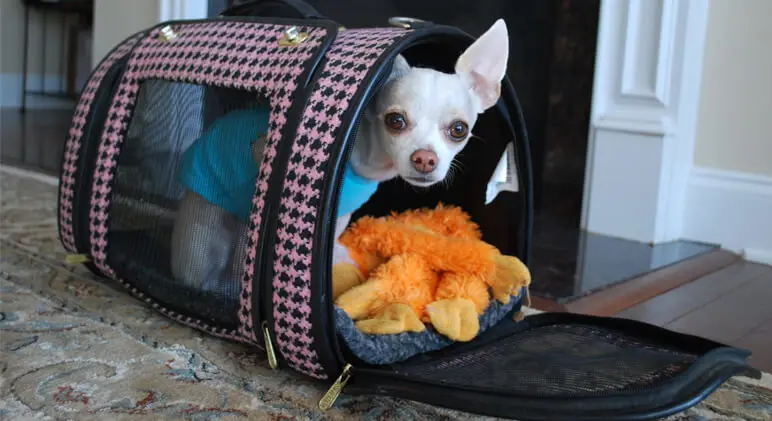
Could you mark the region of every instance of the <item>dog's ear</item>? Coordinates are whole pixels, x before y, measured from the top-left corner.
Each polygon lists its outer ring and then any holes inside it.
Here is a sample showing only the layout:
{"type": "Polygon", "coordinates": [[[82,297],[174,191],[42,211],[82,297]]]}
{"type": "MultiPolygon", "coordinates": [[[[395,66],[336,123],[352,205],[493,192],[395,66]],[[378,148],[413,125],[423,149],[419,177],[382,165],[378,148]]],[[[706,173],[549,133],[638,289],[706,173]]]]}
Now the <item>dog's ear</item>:
{"type": "Polygon", "coordinates": [[[410,66],[406,59],[400,54],[395,57],[391,73],[387,79],[386,83],[390,82],[408,73],[410,69],[410,66]]]}
{"type": "Polygon", "coordinates": [[[458,59],[455,66],[456,73],[460,75],[469,85],[470,89],[478,100],[481,110],[485,110],[494,105],[500,96],[501,82],[505,75],[509,51],[508,31],[505,22],[499,18],[492,26],[469,47],[458,59]]]}

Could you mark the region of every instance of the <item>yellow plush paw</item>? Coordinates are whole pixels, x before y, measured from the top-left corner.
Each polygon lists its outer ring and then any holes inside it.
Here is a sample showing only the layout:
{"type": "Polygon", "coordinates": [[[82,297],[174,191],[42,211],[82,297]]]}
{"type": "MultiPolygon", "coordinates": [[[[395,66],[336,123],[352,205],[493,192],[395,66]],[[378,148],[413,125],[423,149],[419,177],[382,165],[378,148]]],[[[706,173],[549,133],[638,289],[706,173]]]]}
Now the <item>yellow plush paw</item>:
{"type": "Polygon", "coordinates": [[[358,320],[371,316],[378,305],[382,305],[383,286],[377,281],[370,281],[354,287],[339,296],[334,303],[345,312],[353,320],[358,320]]]}
{"type": "Polygon", "coordinates": [[[332,271],[332,281],[333,299],[337,300],[342,294],[359,285],[364,281],[364,278],[360,271],[353,265],[349,263],[338,263],[333,266],[332,271]]]}
{"type": "Polygon", "coordinates": [[[491,288],[494,298],[504,304],[508,304],[512,295],[517,293],[519,288],[529,285],[531,281],[530,273],[528,269],[518,258],[499,254],[494,258],[496,265],[495,275],[491,277],[488,283],[491,288]]]}
{"type": "Polygon", "coordinates": [[[425,330],[425,326],[414,312],[412,308],[404,304],[392,304],[384,309],[379,315],[373,318],[357,322],[356,325],[362,332],[370,334],[396,334],[406,332],[421,332],[425,330]]]}
{"type": "Polygon", "coordinates": [[[465,299],[453,299],[449,300],[442,300],[431,303],[426,308],[430,321],[436,330],[440,333],[455,341],[467,342],[473,339],[479,331],[479,316],[473,301],[465,299]]]}

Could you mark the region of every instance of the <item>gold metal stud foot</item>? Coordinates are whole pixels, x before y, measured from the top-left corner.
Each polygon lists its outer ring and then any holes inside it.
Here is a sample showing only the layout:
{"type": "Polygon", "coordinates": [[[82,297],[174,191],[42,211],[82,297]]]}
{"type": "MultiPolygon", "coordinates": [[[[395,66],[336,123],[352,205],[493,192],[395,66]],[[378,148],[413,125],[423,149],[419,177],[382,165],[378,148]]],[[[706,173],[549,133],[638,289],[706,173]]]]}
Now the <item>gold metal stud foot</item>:
{"type": "Polygon", "coordinates": [[[305,41],[309,38],[309,34],[305,32],[301,32],[295,25],[286,29],[283,35],[279,40],[279,46],[295,46],[300,44],[305,41]]]}

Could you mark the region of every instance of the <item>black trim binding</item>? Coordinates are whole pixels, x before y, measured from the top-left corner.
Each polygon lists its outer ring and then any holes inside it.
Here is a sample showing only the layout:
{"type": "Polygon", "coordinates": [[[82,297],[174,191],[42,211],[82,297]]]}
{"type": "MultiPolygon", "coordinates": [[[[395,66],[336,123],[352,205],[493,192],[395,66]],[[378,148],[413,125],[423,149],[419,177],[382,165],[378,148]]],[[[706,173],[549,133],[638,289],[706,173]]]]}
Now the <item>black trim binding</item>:
{"type": "MultiPolygon", "coordinates": [[[[278,211],[289,158],[300,121],[310,96],[309,87],[314,85],[326,60],[326,52],[337,37],[338,26],[331,21],[319,26],[315,20],[313,25],[324,27],[328,32],[324,42],[313,62],[304,71],[298,82],[303,84],[296,89],[291,107],[288,111],[282,137],[277,146],[277,154],[274,158],[272,172],[268,184],[268,190],[265,194],[265,206],[261,223],[254,267],[252,302],[252,313],[254,334],[265,342],[261,326],[263,321],[267,321],[267,328],[272,337],[275,337],[272,298],[273,261],[275,248],[276,228],[278,220],[278,211]]],[[[276,352],[277,361],[284,361],[280,352],[276,352]]]]}

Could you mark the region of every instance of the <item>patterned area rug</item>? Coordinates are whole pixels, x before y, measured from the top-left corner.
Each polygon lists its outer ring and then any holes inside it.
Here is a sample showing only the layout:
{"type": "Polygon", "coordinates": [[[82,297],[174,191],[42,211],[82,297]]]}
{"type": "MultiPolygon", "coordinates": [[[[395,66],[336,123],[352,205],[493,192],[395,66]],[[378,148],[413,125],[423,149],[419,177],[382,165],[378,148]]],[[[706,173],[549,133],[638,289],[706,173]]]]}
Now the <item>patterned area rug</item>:
{"type": "MultiPolygon", "coordinates": [[[[341,420],[345,419],[382,420],[465,420],[482,418],[425,405],[388,398],[357,398],[341,396],[334,409],[322,414],[315,407],[324,389],[317,384],[285,371],[270,371],[262,353],[205,335],[165,319],[125,293],[120,286],[97,282],[85,268],[64,264],[65,253],[58,240],[56,230],[56,186],[38,178],[0,168],[2,202],[0,212],[0,295],[0,420],[188,420],[203,421],[236,420],[341,420]]],[[[719,420],[772,420],[772,376],[766,374],[760,382],[738,378],[729,381],[699,406],[669,419],[696,421],[719,420]]]]}

